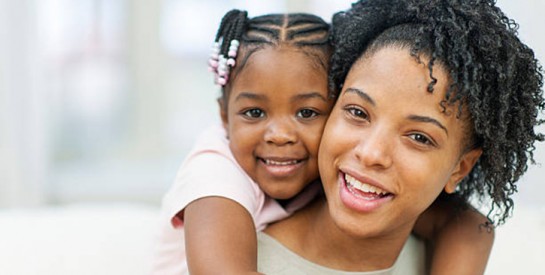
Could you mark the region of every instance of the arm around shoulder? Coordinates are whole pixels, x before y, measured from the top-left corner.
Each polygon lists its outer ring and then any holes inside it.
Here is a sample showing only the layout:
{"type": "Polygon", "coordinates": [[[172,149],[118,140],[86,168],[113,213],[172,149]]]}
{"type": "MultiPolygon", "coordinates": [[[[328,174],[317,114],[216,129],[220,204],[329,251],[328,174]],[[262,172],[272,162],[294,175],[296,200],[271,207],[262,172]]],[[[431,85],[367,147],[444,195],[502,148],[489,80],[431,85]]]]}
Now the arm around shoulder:
{"type": "Polygon", "coordinates": [[[488,219],[482,214],[470,206],[466,209],[458,211],[448,202],[436,202],[425,212],[421,216],[415,226],[415,233],[426,239],[431,247],[431,259],[430,274],[452,275],[457,274],[483,274],[486,268],[494,240],[494,232],[493,227],[488,219]]]}
{"type": "Polygon", "coordinates": [[[190,273],[195,275],[204,274],[257,274],[257,243],[255,226],[249,212],[241,205],[233,200],[221,197],[206,197],[191,202],[186,208],[183,215],[185,229],[186,249],[187,260],[190,273]]]}

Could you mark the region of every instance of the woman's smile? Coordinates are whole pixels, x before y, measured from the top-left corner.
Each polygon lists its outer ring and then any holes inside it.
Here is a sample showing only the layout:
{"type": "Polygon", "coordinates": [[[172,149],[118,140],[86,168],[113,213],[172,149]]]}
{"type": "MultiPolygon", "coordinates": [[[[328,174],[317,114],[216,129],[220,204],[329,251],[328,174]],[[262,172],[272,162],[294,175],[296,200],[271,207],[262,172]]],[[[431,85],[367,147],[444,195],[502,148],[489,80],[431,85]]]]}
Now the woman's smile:
{"type": "Polygon", "coordinates": [[[348,74],[342,91],[326,125],[320,149],[319,164],[325,192],[330,205],[331,216],[345,229],[358,235],[373,236],[388,229],[401,227],[409,233],[414,221],[434,200],[449,183],[449,190],[453,189],[461,177],[460,168],[464,121],[451,114],[456,106],[448,106],[446,111],[441,107],[448,85],[447,73],[439,66],[434,67],[434,77],[437,81],[433,94],[427,91],[428,82],[432,81],[425,63],[418,63],[407,49],[385,48],[357,61],[348,74]]]}
{"type": "Polygon", "coordinates": [[[339,171],[339,196],[341,200],[346,207],[359,212],[370,212],[375,210],[392,200],[395,196],[393,194],[378,186],[377,182],[369,178],[365,178],[358,180],[353,176],[339,171]]]}

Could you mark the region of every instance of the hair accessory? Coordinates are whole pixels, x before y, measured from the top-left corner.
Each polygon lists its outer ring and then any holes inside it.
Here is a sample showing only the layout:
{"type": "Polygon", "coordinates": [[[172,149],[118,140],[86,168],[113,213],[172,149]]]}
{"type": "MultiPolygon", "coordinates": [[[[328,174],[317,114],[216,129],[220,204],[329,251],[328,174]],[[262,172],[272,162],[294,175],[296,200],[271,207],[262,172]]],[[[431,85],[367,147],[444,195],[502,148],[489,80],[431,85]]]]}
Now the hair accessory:
{"type": "Polygon", "coordinates": [[[228,56],[233,58],[236,57],[239,45],[239,41],[235,39],[230,42],[230,48],[229,46],[228,56]]]}
{"type": "Polygon", "coordinates": [[[218,63],[217,59],[210,59],[209,62],[209,66],[214,69],[216,69],[218,67],[218,63]]]}
{"type": "Polygon", "coordinates": [[[225,76],[228,72],[227,62],[226,58],[222,55],[220,55],[219,58],[219,63],[217,68],[217,72],[219,76],[225,76]]]}
{"type": "Polygon", "coordinates": [[[220,46],[219,42],[214,42],[213,46],[212,47],[212,53],[210,54],[210,58],[208,63],[209,65],[209,71],[215,72],[217,70],[219,57],[220,46]]]}
{"type": "Polygon", "coordinates": [[[226,78],[219,77],[216,82],[217,84],[222,86],[226,85],[227,81],[226,78]]]}
{"type": "Polygon", "coordinates": [[[212,52],[208,63],[209,65],[209,71],[210,71],[215,73],[215,83],[222,86],[226,85],[228,81],[230,69],[236,65],[236,61],[235,61],[240,43],[238,40],[234,39],[230,41],[229,48],[226,56],[220,53],[220,49],[223,43],[223,38],[220,38],[219,42],[215,42],[212,48],[212,52]]]}

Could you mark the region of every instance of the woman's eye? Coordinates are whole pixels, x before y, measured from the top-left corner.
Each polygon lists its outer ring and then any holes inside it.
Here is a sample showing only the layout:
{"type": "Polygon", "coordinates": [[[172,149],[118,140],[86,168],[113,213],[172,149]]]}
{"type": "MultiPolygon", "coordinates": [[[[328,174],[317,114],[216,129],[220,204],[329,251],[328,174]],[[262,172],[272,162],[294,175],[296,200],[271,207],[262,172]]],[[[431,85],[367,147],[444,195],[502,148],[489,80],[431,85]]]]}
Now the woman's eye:
{"type": "Polygon", "coordinates": [[[363,110],[359,108],[353,107],[349,107],[345,109],[353,116],[359,119],[363,119],[367,120],[368,118],[368,114],[363,110]]]}
{"type": "Polygon", "coordinates": [[[259,118],[264,117],[265,114],[263,110],[259,109],[250,109],[243,112],[243,116],[244,115],[251,118],[259,118]]]}
{"type": "Polygon", "coordinates": [[[433,145],[433,143],[431,139],[426,136],[422,134],[416,133],[412,134],[411,133],[410,137],[417,142],[420,143],[427,145],[433,145]]]}
{"type": "Polygon", "coordinates": [[[305,118],[311,118],[316,116],[319,114],[315,111],[310,109],[301,109],[297,114],[298,117],[305,118]]]}

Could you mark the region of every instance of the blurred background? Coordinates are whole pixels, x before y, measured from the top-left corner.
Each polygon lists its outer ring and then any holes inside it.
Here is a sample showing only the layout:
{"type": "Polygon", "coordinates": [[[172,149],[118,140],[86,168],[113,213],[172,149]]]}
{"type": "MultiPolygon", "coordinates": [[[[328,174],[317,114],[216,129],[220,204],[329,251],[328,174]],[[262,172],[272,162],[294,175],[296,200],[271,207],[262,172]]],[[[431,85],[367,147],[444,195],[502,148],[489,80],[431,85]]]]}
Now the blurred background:
{"type": "MultiPolygon", "coordinates": [[[[35,221],[49,216],[45,210],[74,205],[98,205],[100,213],[112,212],[110,205],[129,204],[151,217],[134,226],[150,226],[162,196],[171,184],[178,168],[199,132],[219,119],[215,98],[220,94],[206,66],[211,44],[221,17],[231,8],[247,9],[252,17],[263,13],[303,11],[320,15],[328,21],[333,12],[348,8],[352,0],[284,0],[280,1],[192,0],[0,0],[0,235],[10,236],[6,228],[20,232],[13,221],[22,214],[35,221]]],[[[531,167],[521,182],[516,196],[514,217],[498,233],[523,235],[532,230],[537,232],[526,243],[534,243],[539,255],[545,255],[545,205],[543,201],[545,170],[539,163],[545,163],[545,146],[539,143],[534,156],[539,165],[531,167]],[[535,223],[529,229],[525,221],[535,223]]],[[[545,2],[537,0],[501,1],[497,4],[521,25],[519,31],[522,40],[535,50],[538,59],[545,63],[545,37],[543,33],[545,2]]],[[[504,243],[498,243],[494,253],[514,253],[527,244],[518,242],[518,246],[501,248],[504,243]]],[[[124,210],[117,215],[128,217],[131,213],[124,210]]],[[[87,207],[82,210],[85,214],[94,213],[87,207]]],[[[81,217],[80,212],[74,212],[72,217],[81,217]]],[[[500,265],[495,270],[506,270],[500,265]]]]}
{"type": "Polygon", "coordinates": [[[219,117],[215,98],[220,94],[207,70],[207,60],[220,19],[226,11],[235,7],[248,10],[250,15],[297,10],[317,13],[328,19],[334,11],[348,7],[351,1],[231,1],[209,0],[198,1],[180,0],[147,1],[127,0],[26,0],[18,1],[0,0],[1,39],[0,54],[0,207],[14,207],[87,201],[132,201],[156,204],[171,183],[177,169],[198,133],[219,117]]]}

